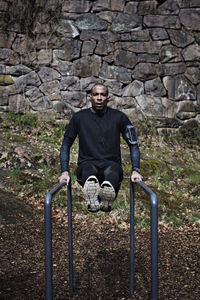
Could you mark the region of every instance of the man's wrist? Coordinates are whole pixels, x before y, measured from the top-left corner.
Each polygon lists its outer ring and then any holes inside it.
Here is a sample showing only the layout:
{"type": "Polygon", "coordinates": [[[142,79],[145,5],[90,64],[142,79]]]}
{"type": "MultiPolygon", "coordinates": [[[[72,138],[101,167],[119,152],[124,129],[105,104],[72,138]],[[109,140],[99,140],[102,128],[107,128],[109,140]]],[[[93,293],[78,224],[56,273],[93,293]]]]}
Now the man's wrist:
{"type": "Polygon", "coordinates": [[[132,171],[135,171],[139,173],[142,171],[137,167],[134,167],[133,166],[132,171]]]}
{"type": "Polygon", "coordinates": [[[69,175],[69,172],[67,171],[65,171],[60,174],[62,175],[69,175]]]}

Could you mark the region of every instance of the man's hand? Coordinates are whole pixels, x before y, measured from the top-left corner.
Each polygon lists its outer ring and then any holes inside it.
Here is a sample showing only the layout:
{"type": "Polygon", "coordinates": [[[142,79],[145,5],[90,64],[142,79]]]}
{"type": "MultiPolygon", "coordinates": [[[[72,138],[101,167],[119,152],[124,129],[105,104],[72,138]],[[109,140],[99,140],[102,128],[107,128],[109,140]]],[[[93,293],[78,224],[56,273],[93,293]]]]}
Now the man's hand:
{"type": "Polygon", "coordinates": [[[70,181],[70,177],[69,172],[65,171],[67,172],[63,172],[59,178],[59,182],[61,182],[65,181],[67,184],[68,185],[70,181]]]}
{"type": "Polygon", "coordinates": [[[131,175],[131,181],[133,182],[142,181],[143,177],[136,171],[133,171],[131,175]]]}

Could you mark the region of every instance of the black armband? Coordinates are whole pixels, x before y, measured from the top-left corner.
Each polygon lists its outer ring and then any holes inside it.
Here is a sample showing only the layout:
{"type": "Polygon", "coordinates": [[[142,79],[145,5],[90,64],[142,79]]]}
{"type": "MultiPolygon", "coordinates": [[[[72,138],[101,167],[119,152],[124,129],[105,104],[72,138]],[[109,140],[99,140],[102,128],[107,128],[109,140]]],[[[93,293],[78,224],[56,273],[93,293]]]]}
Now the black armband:
{"type": "Polygon", "coordinates": [[[135,128],[133,125],[127,125],[126,130],[126,134],[128,141],[131,145],[137,144],[138,142],[138,141],[135,128]]]}

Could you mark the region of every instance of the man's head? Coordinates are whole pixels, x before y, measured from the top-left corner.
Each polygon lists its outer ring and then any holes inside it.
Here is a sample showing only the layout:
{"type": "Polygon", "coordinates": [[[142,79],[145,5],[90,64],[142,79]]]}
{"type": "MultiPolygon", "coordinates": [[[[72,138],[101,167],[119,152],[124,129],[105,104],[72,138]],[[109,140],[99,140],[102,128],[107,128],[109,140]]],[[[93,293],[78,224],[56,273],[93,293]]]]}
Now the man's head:
{"type": "Polygon", "coordinates": [[[95,84],[92,88],[90,93],[89,98],[92,104],[92,109],[96,112],[103,112],[106,110],[108,101],[109,101],[108,93],[108,89],[105,85],[101,84],[95,84]]]}

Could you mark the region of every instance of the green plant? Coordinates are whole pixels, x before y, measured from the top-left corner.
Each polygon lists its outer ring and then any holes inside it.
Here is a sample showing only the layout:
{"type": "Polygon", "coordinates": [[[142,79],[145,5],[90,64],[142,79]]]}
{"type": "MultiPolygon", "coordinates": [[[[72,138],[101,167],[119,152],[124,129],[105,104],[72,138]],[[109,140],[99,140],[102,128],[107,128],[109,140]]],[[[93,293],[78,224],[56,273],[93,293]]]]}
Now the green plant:
{"type": "Polygon", "coordinates": [[[7,127],[12,125],[19,126],[23,128],[23,127],[34,128],[38,126],[38,116],[35,114],[30,113],[26,114],[23,114],[15,113],[11,111],[9,111],[6,116],[6,117],[3,121],[2,125],[3,127],[7,127]]]}

